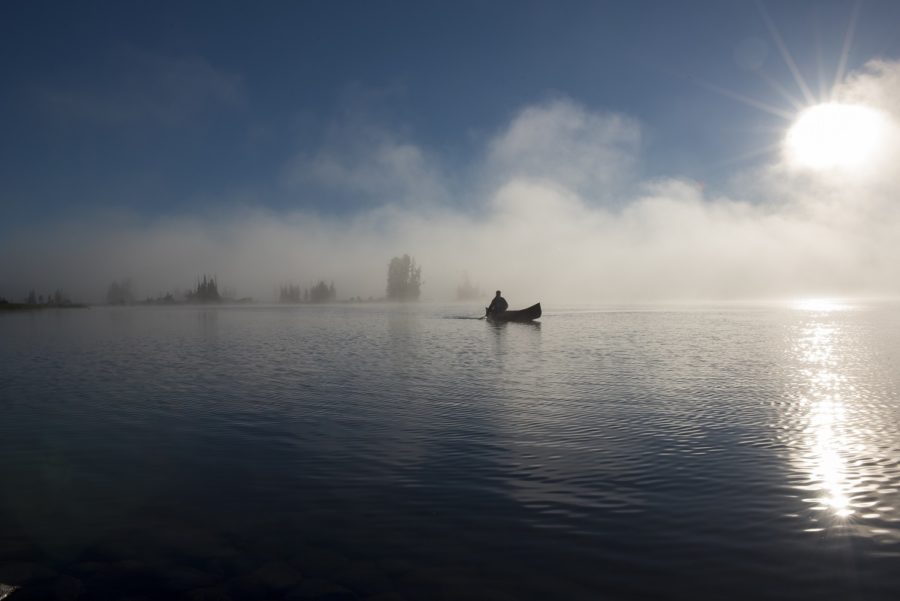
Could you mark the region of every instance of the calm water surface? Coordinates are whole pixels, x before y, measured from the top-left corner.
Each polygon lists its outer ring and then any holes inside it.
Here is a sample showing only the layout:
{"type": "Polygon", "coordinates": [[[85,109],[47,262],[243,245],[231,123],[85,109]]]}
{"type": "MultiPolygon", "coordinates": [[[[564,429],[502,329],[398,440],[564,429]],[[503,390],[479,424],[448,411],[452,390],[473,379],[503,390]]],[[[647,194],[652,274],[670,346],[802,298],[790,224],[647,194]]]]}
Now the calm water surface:
{"type": "Polygon", "coordinates": [[[493,325],[463,316],[479,314],[476,306],[348,306],[95,308],[0,315],[0,582],[24,585],[9,599],[497,599],[895,599],[900,597],[900,306],[691,308],[674,310],[572,309],[546,307],[541,323],[493,325]]]}

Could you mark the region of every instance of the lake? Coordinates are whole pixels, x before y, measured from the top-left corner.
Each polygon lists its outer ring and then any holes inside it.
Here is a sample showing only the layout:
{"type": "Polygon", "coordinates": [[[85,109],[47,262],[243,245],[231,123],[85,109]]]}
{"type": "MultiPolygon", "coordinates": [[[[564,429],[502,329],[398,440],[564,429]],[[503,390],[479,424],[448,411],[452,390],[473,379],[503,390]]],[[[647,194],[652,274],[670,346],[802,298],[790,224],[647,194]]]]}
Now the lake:
{"type": "Polygon", "coordinates": [[[799,306],[557,307],[546,305],[540,323],[495,325],[478,320],[479,305],[406,305],[101,307],[0,314],[0,582],[22,586],[8,601],[31,599],[408,599],[896,599],[900,590],[900,305],[813,303],[799,306]]]}

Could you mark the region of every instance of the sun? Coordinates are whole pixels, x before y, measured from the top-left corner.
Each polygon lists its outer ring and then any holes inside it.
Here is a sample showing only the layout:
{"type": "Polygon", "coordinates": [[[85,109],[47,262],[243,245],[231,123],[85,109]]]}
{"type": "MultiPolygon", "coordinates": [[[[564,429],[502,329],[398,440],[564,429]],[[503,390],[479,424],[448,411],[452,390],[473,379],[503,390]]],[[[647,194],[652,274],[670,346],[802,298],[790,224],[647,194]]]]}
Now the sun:
{"type": "MultiPolygon", "coordinates": [[[[893,172],[900,147],[900,123],[892,111],[879,109],[885,99],[874,95],[864,86],[853,86],[860,79],[847,77],[851,53],[861,2],[853,2],[832,78],[827,75],[821,50],[816,58],[819,65],[818,86],[811,86],[762,1],[757,3],[757,7],[783,63],[792,76],[796,91],[764,70],[766,41],[749,37],[737,47],[735,57],[740,66],[755,74],[776,95],[763,98],[703,81],[698,82],[703,87],[783,120],[785,124],[772,128],[772,141],[737,156],[722,159],[728,163],[778,154],[780,159],[774,164],[796,172],[805,172],[823,183],[862,182],[872,183],[893,172]],[[771,99],[780,98],[787,102],[787,107],[771,99]],[[755,54],[748,59],[748,48],[756,50],[755,54]]],[[[864,77],[874,73],[867,62],[862,72],[864,77]]]]}
{"type": "Polygon", "coordinates": [[[838,170],[853,172],[865,170],[878,160],[885,144],[889,121],[880,111],[864,105],[827,102],[802,110],[788,131],[784,143],[786,158],[792,166],[815,170],[838,170]]]}

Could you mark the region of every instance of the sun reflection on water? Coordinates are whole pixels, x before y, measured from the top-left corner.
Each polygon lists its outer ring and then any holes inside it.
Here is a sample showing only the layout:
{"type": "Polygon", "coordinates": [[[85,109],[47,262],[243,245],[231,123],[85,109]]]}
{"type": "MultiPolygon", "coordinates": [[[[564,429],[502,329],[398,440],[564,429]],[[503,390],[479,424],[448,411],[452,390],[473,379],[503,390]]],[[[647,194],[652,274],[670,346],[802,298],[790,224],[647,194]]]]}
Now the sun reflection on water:
{"type": "Polygon", "coordinates": [[[797,494],[793,497],[805,505],[806,512],[790,513],[789,517],[802,519],[804,532],[821,533],[836,530],[886,541],[900,541],[900,518],[895,509],[900,480],[900,452],[896,414],[898,403],[896,381],[891,375],[893,367],[885,361],[885,347],[864,307],[852,307],[832,301],[806,301],[792,305],[786,341],[786,403],[779,415],[790,462],[789,482],[797,494]]]}
{"type": "Polygon", "coordinates": [[[824,298],[811,298],[809,299],[801,299],[797,300],[792,303],[792,308],[799,311],[820,312],[843,311],[849,310],[853,308],[851,305],[834,299],[824,298]]]}
{"type": "Polygon", "coordinates": [[[849,503],[847,480],[846,450],[850,443],[844,427],[847,419],[846,396],[850,391],[835,352],[836,339],[839,333],[837,327],[814,320],[804,328],[795,350],[802,365],[801,371],[807,380],[807,390],[802,404],[807,412],[807,426],[804,431],[807,452],[804,462],[808,471],[812,489],[818,493],[814,501],[816,511],[828,510],[835,516],[843,518],[850,516],[854,512],[849,503]]]}
{"type": "Polygon", "coordinates": [[[840,451],[846,442],[842,436],[836,433],[836,428],[844,419],[845,411],[842,403],[833,401],[822,401],[812,409],[811,424],[815,432],[814,452],[817,458],[817,465],[810,477],[821,482],[822,494],[819,500],[824,506],[830,508],[838,517],[846,517],[855,512],[849,506],[845,478],[846,465],[840,451]]]}

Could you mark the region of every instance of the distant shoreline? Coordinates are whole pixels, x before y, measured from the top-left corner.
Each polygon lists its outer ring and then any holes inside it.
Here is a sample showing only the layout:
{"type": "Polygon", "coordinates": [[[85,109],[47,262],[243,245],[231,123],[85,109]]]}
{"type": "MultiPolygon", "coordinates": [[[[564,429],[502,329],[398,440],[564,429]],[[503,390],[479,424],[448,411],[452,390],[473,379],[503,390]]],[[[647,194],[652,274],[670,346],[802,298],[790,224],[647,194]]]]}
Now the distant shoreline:
{"type": "Polygon", "coordinates": [[[41,304],[19,303],[0,303],[0,312],[27,311],[31,310],[54,309],[77,309],[88,308],[87,304],[76,303],[56,304],[41,304]]]}

